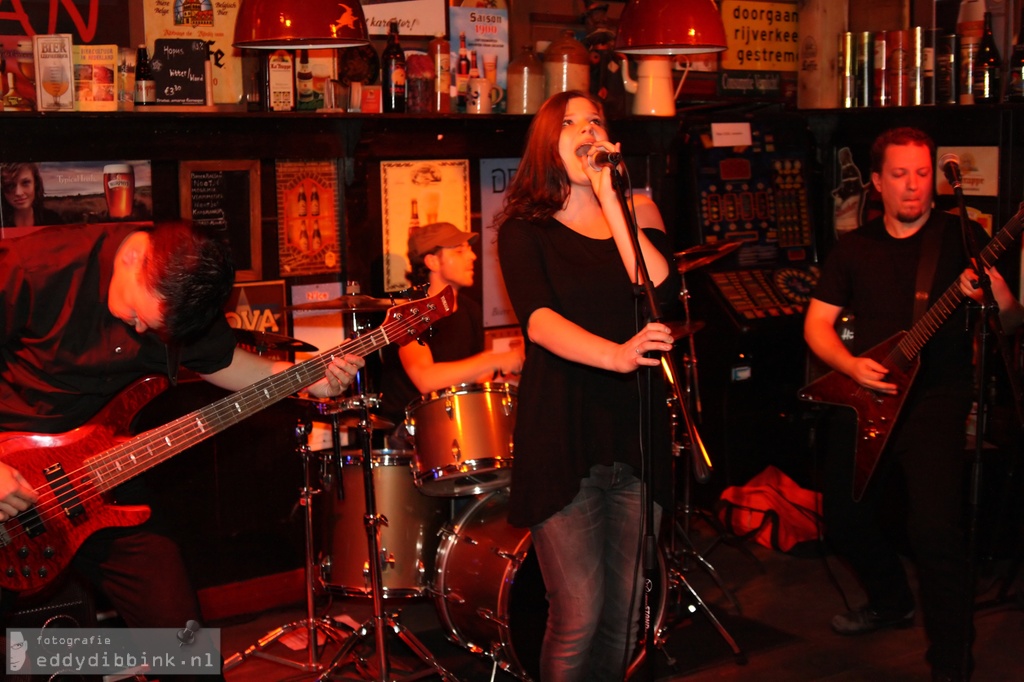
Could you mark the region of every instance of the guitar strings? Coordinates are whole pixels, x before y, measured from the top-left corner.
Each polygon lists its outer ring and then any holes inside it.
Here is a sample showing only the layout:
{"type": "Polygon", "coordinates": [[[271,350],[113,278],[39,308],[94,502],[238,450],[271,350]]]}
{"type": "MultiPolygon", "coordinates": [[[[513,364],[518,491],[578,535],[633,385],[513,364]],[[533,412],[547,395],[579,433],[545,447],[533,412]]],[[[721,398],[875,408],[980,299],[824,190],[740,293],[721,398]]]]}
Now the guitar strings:
{"type": "MultiPolygon", "coordinates": [[[[206,421],[199,421],[199,436],[176,441],[171,437],[187,430],[195,433],[196,413],[191,413],[159,427],[135,436],[86,461],[79,469],[64,473],[63,481],[51,488],[53,499],[33,507],[37,517],[29,522],[35,525],[43,524],[64,514],[64,502],[74,503],[76,490],[73,480],[83,480],[91,485],[91,492],[78,500],[79,505],[89,502],[120,483],[144,472],[153,466],[218,432],[249,415],[240,406],[242,393],[260,393],[266,397],[265,408],[294,392],[281,390],[297,384],[303,387],[316,382],[335,355],[351,353],[362,355],[397,341],[404,335],[413,330],[421,320],[433,322],[413,310],[407,320],[386,321],[374,331],[355,338],[313,358],[282,372],[265,378],[198,411],[203,416],[207,416],[206,421]],[[150,441],[159,435],[176,451],[165,457],[160,453],[154,454],[151,447],[146,448],[147,455],[143,457],[130,453],[133,471],[128,476],[116,462],[124,453],[138,448],[142,441],[150,441]],[[108,478],[101,475],[102,483],[97,485],[89,473],[103,469],[110,470],[113,465],[115,473],[108,478]],[[201,427],[205,423],[214,425],[211,434],[201,427]],[[372,341],[374,336],[384,336],[383,342],[372,341]]],[[[8,546],[30,531],[24,519],[14,518],[22,528],[6,536],[8,546]]],[[[416,303],[429,303],[429,298],[416,303]]]]}

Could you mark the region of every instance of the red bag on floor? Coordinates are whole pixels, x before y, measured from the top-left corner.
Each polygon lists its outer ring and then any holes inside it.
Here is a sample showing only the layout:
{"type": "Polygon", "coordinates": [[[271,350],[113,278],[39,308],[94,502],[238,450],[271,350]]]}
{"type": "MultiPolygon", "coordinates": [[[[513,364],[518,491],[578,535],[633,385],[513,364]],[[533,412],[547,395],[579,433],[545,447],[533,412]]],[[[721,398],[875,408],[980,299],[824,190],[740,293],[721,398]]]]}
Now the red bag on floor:
{"type": "Polygon", "coordinates": [[[741,539],[752,539],[768,548],[788,552],[799,543],[818,540],[821,527],[821,493],[803,489],[784,473],[773,466],[769,466],[745,485],[727,487],[721,494],[717,511],[719,518],[727,530],[741,539]]]}

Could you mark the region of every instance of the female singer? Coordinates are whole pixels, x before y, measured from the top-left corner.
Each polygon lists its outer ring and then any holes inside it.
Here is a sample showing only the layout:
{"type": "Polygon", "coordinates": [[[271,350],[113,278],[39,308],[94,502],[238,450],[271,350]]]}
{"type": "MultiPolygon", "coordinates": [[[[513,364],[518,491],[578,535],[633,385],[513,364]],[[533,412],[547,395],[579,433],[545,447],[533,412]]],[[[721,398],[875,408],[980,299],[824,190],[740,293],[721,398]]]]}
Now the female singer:
{"type": "Polygon", "coordinates": [[[596,156],[619,151],[619,145],[609,143],[601,103],[586,93],[572,91],[554,95],[543,104],[531,125],[522,161],[509,189],[499,223],[499,257],[508,293],[529,344],[520,385],[509,515],[510,524],[529,528],[549,598],[549,614],[541,655],[541,679],[545,682],[622,680],[636,641],[642,574],[639,550],[643,527],[645,463],[654,463],[657,502],[667,501],[671,439],[664,381],[657,357],[646,356],[671,350],[673,339],[665,323],[645,323],[647,312],[638,288],[637,263],[624,209],[635,212],[642,255],[662,306],[677,302],[679,282],[661,215],[651,200],[639,194],[624,208],[612,182],[612,169],[596,156]]]}

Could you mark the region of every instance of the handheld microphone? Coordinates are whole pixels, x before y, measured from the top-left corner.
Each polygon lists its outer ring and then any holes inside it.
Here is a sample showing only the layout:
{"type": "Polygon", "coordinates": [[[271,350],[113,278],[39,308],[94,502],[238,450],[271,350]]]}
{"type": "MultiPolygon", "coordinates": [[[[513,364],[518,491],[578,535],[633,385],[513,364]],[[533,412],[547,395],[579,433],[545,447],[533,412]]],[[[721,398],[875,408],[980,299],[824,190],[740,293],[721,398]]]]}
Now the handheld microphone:
{"type": "Polygon", "coordinates": [[[939,160],[939,165],[943,172],[949,184],[955,189],[960,188],[962,183],[962,176],[960,168],[960,161],[958,155],[951,153],[945,153],[939,160]]]}
{"type": "MultiPolygon", "coordinates": [[[[622,161],[622,157],[621,153],[608,151],[601,149],[594,155],[588,157],[588,164],[592,170],[599,170],[604,167],[616,168],[622,161]]],[[[587,156],[593,145],[584,145],[577,149],[576,154],[579,157],[587,156]]]]}

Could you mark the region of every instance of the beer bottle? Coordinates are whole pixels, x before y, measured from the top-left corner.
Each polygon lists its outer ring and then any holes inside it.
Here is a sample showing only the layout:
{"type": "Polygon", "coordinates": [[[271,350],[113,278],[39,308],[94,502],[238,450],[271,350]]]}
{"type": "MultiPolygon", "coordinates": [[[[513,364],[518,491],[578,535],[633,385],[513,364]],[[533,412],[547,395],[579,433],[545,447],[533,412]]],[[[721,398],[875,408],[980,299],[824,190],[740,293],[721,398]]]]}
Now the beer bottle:
{"type": "Polygon", "coordinates": [[[311,238],[311,248],[314,252],[319,251],[322,246],[322,235],[319,227],[319,223],[318,219],[314,219],[313,226],[313,230],[311,238]]]}
{"type": "Polygon", "coordinates": [[[416,228],[420,227],[420,223],[418,213],[418,202],[416,198],[411,198],[411,211],[409,227],[409,233],[413,232],[416,228]]]}
{"type": "Polygon", "coordinates": [[[1017,34],[1016,43],[1013,48],[1009,62],[1008,74],[1007,100],[1013,102],[1024,102],[1024,12],[1021,12],[1021,25],[1017,34]]]}
{"type": "Polygon", "coordinates": [[[459,39],[458,58],[458,62],[456,74],[457,100],[460,111],[464,111],[466,104],[466,97],[470,68],[470,64],[468,56],[465,33],[460,31],[459,39]]]}
{"type": "Polygon", "coordinates": [[[1000,101],[1000,74],[1002,63],[992,31],[992,17],[991,12],[984,12],[984,31],[974,66],[974,83],[973,87],[974,99],[975,103],[991,103],[1000,101]]]}
{"type": "Polygon", "coordinates": [[[444,33],[439,33],[430,41],[428,50],[434,63],[434,101],[433,112],[438,113],[447,113],[451,111],[451,97],[450,44],[445,38],[444,33]]]}
{"type": "Polygon", "coordinates": [[[314,185],[310,197],[310,211],[311,215],[316,216],[320,215],[320,203],[318,191],[314,185]]]}
{"type": "Polygon", "coordinates": [[[137,49],[136,63],[135,68],[135,87],[134,104],[137,106],[154,104],[156,99],[155,83],[153,79],[149,58],[145,44],[140,44],[137,49]]]}
{"type": "Polygon", "coordinates": [[[405,56],[399,42],[397,21],[390,22],[387,44],[382,54],[382,70],[383,112],[388,113],[404,113],[406,102],[406,65],[405,56]]]}
{"type": "Polygon", "coordinates": [[[297,197],[297,215],[304,218],[307,214],[307,199],[304,187],[303,185],[299,190],[297,197]]]}

